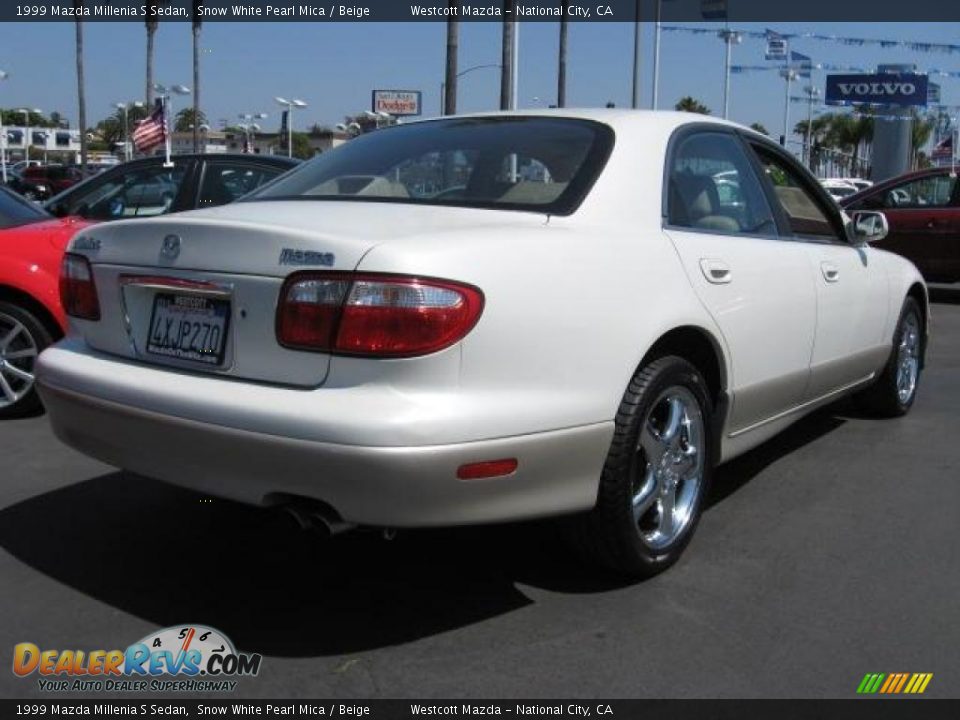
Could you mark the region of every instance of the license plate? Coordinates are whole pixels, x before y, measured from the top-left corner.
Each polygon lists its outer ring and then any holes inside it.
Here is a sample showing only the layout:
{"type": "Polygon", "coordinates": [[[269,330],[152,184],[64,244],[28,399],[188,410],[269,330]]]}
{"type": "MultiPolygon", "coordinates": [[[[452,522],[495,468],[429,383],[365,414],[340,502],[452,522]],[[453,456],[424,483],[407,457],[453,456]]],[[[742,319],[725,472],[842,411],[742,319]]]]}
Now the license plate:
{"type": "Polygon", "coordinates": [[[230,301],[200,296],[159,293],[154,297],[154,301],[146,350],[150,354],[202,363],[214,366],[223,365],[230,311],[230,301]]]}

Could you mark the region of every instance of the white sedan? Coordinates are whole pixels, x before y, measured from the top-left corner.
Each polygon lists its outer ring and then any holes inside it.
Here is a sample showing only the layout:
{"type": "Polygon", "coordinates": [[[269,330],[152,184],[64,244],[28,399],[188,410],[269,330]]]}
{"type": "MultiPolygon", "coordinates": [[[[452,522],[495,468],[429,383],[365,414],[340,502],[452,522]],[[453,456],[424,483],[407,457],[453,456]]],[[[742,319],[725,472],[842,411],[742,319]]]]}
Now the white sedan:
{"type": "Polygon", "coordinates": [[[232,205],[148,220],[97,225],[74,238],[64,261],[60,288],[72,331],[38,360],[38,385],[57,436],[76,449],[130,472],[253,504],[286,507],[303,522],[337,530],[357,525],[395,528],[499,522],[570,514],[571,536],[599,563],[636,577],[655,573],[674,562],[692,537],[715,466],[753,448],[815,408],[852,393],[881,415],[903,415],[914,402],[926,344],[929,309],[924,281],[910,262],[867,245],[887,231],[880,213],[842,214],[813,177],[781,148],[746,128],[689,114],[566,110],[450,117],[376,130],[317,158],[232,205]],[[738,192],[718,192],[718,177],[738,192]]]}

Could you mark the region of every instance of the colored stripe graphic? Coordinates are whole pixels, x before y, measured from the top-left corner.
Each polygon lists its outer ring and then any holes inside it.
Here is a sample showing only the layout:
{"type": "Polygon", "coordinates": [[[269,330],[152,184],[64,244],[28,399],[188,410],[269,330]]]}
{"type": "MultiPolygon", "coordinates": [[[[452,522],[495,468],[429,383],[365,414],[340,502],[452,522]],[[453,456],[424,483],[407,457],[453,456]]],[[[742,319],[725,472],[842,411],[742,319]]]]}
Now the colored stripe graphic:
{"type": "Polygon", "coordinates": [[[859,694],[914,694],[923,694],[933,677],[933,673],[866,673],[855,691],[859,694]]]}

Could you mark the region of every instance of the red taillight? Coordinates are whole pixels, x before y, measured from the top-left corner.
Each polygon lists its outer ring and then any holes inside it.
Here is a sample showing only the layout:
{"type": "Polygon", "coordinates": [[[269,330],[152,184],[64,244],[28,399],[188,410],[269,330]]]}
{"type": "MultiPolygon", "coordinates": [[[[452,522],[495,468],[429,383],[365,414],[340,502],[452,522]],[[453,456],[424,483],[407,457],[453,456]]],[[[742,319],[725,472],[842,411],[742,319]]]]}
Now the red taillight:
{"type": "Polygon", "coordinates": [[[63,256],[59,284],[61,302],[67,314],[74,317],[89,320],[100,320],[100,310],[97,292],[90,263],[85,256],[67,253],[63,256]]]}
{"type": "Polygon", "coordinates": [[[410,357],[439,351],[461,340],[474,326],[482,310],[484,297],[476,288],[451,281],[387,275],[336,273],[300,273],[289,278],[282,288],[277,320],[277,338],[282,345],[293,348],[347,354],[382,357],[410,357]]]}

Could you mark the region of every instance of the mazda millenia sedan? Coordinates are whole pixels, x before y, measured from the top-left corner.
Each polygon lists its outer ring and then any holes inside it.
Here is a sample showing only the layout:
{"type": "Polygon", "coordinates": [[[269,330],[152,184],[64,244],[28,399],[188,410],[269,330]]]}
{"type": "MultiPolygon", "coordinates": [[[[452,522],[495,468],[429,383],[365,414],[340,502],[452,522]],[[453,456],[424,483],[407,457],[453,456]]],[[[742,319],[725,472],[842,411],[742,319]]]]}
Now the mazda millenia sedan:
{"type": "Polygon", "coordinates": [[[924,281],[908,260],[869,247],[887,228],[880,212],[844,216],[813,177],[780,148],[746,128],[686,114],[608,110],[462,116],[379,129],[315,159],[230,206],[153,219],[96,225],[75,236],[62,268],[62,295],[72,326],[69,336],[38,359],[38,383],[55,431],[69,445],[138,476],[148,476],[253,504],[288,507],[299,518],[337,529],[357,524],[395,528],[497,522],[570,514],[570,533],[597,562],[636,577],[658,572],[676,560],[694,532],[715,466],[755,446],[817,407],[853,392],[881,416],[903,415],[914,402],[927,337],[928,307],[924,281]],[[721,180],[738,191],[719,193],[721,180]]]}

